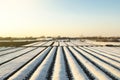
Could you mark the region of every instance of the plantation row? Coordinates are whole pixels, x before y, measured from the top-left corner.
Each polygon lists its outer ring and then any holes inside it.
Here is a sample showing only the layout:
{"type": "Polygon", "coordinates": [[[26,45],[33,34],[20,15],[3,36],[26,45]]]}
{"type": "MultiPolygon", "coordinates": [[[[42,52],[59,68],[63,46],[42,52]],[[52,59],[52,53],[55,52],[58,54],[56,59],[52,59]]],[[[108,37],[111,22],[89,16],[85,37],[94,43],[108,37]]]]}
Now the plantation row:
{"type": "MultiPolygon", "coordinates": [[[[82,44],[86,44],[88,43],[81,42],[75,43],[77,42],[72,42],[54,41],[50,41],[48,42],[36,42],[31,44],[25,45],[22,47],[1,47],[0,50],[0,80],[119,80],[120,78],[120,53],[120,48],[118,47],[82,47],[78,45],[82,44]]],[[[93,44],[89,44],[87,45],[91,45],[93,44]]]]}

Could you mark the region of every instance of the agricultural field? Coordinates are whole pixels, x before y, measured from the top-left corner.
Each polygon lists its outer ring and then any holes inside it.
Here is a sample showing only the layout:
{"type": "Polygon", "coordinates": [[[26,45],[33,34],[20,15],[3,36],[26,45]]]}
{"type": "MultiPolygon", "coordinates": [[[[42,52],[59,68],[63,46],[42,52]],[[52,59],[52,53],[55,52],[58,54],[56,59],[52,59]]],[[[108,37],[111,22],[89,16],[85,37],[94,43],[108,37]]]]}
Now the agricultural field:
{"type": "Polygon", "coordinates": [[[70,42],[62,40],[50,41],[36,42],[25,45],[18,47],[0,47],[0,80],[120,80],[120,47],[109,47],[102,45],[97,45],[90,43],[83,42],[77,41],[70,41],[70,42]]]}

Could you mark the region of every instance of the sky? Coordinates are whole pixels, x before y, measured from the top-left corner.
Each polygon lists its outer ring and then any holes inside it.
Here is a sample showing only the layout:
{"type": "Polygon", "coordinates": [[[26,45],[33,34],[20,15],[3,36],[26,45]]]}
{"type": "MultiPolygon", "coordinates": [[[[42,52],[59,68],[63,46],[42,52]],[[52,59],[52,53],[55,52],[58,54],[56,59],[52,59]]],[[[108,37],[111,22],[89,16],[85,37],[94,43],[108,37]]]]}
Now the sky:
{"type": "Polygon", "coordinates": [[[0,36],[7,37],[21,37],[36,36],[34,37],[43,36],[89,36],[120,36],[120,0],[0,0],[0,36]]]}

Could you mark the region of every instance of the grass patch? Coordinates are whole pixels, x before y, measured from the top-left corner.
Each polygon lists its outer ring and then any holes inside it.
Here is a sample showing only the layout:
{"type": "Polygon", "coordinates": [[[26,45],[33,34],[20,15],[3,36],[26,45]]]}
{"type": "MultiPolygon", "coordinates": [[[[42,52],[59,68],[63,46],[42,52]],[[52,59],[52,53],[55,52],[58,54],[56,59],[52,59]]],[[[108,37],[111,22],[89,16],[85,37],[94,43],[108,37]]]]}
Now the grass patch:
{"type": "Polygon", "coordinates": [[[29,44],[37,41],[26,41],[24,42],[0,42],[0,47],[19,47],[23,45],[29,44]]]}

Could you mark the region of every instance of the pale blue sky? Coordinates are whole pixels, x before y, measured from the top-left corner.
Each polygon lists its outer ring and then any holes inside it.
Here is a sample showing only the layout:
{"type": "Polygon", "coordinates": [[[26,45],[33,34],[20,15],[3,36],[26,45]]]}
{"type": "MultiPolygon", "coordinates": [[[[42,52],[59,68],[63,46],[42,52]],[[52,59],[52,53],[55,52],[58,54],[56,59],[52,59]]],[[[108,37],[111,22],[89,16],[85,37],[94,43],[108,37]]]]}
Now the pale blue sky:
{"type": "Polygon", "coordinates": [[[87,36],[120,36],[120,0],[0,0],[0,36],[43,36],[41,35],[50,36],[59,36],[57,35],[66,36],[78,36],[82,35],[87,36]]]}

